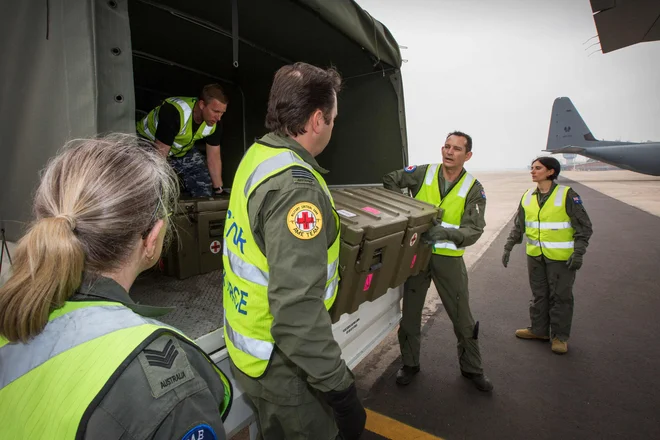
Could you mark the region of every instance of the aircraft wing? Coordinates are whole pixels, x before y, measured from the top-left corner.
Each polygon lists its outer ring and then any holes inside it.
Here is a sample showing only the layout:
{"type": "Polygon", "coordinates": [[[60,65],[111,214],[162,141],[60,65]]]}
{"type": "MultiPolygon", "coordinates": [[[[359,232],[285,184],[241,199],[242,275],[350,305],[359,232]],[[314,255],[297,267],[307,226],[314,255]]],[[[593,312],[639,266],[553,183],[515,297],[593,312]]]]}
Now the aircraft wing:
{"type": "Polygon", "coordinates": [[[607,53],[625,47],[639,43],[660,40],[660,3],[656,0],[591,0],[593,15],[600,41],[602,52],[607,53]]]}

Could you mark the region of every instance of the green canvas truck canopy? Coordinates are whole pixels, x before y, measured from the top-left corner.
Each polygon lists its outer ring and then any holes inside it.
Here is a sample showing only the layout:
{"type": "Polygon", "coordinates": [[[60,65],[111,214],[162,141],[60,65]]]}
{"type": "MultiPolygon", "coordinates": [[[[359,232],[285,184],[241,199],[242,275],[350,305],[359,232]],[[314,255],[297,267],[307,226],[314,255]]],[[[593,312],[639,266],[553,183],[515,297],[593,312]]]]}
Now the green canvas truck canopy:
{"type": "Polygon", "coordinates": [[[7,0],[0,3],[4,24],[0,29],[2,99],[0,125],[2,129],[0,173],[0,227],[5,228],[9,240],[18,240],[31,216],[31,198],[38,182],[38,172],[67,140],[114,131],[135,133],[135,122],[169,96],[197,96],[203,84],[219,82],[227,89],[231,101],[223,120],[222,158],[225,185],[230,186],[240,159],[255,139],[265,134],[264,122],[268,95],[274,73],[280,66],[302,60],[322,67],[335,66],[345,79],[339,99],[339,114],[330,145],[318,158],[321,165],[331,171],[326,180],[332,185],[380,183],[383,174],[407,164],[407,144],[399,46],[387,28],[351,0],[187,0],[55,0],[33,1],[7,0]]]}

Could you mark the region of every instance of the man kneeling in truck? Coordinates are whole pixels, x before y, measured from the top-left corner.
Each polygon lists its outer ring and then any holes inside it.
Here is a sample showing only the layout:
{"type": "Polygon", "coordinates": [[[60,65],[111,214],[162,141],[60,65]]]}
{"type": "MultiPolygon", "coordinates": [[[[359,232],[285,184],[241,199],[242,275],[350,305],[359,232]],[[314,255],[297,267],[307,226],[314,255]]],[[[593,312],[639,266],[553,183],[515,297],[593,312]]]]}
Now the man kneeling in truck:
{"type": "Polygon", "coordinates": [[[137,132],[154,143],[163,156],[168,157],[170,164],[183,181],[185,189],[194,197],[209,197],[213,194],[223,193],[222,168],[220,149],[220,142],[222,135],[221,119],[227,109],[228,98],[221,86],[215,83],[204,86],[199,99],[190,97],[173,97],[165,99],[162,104],[154,109],[137,123],[137,132]],[[204,140],[206,145],[207,167],[203,156],[194,146],[198,140],[204,140]]]}

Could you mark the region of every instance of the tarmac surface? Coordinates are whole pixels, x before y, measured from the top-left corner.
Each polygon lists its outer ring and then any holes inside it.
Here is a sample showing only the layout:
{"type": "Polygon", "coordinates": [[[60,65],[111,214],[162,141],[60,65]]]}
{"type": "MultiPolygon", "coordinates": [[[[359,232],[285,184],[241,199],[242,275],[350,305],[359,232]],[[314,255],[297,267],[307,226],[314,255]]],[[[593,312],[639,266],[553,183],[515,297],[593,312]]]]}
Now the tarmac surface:
{"type": "Polygon", "coordinates": [[[625,170],[614,170],[603,172],[580,172],[574,171],[562,172],[562,175],[571,180],[576,181],[597,191],[650,213],[660,217],[660,176],[653,176],[645,175],[625,170]]]}
{"type": "MultiPolygon", "coordinates": [[[[480,341],[485,370],[496,386],[492,394],[479,392],[459,374],[453,331],[433,286],[428,292],[423,321],[422,371],[408,387],[396,386],[394,379],[401,360],[395,331],[354,370],[359,391],[369,412],[367,430],[361,439],[548,439],[555,438],[578,439],[660,438],[660,346],[656,338],[660,331],[660,210],[660,177],[646,176],[626,171],[586,172],[562,172],[564,176],[580,182],[571,184],[581,196],[594,225],[594,233],[574,289],[576,306],[568,355],[553,355],[547,342],[517,340],[512,332],[528,325],[529,289],[523,245],[516,247],[506,270],[500,265],[501,252],[520,196],[531,184],[528,171],[473,173],[484,185],[488,199],[485,232],[477,244],[468,248],[465,257],[469,270],[472,312],[480,324],[480,341]]],[[[8,258],[4,254],[0,285],[7,272],[8,258]]],[[[15,244],[8,243],[13,255],[15,244]]]]}
{"type": "MultiPolygon", "coordinates": [[[[660,237],[660,218],[580,184],[570,182],[582,198],[593,223],[594,233],[574,288],[575,308],[569,351],[565,356],[552,353],[548,342],[521,340],[514,337],[514,330],[529,324],[528,305],[530,297],[524,246],[516,246],[507,269],[501,265],[501,254],[512,221],[497,236],[470,271],[471,312],[480,323],[480,342],[485,368],[495,387],[493,393],[482,393],[459,374],[454,333],[442,307],[430,317],[423,329],[421,371],[410,385],[402,387],[395,384],[395,374],[400,365],[400,358],[390,365],[370,389],[363,393],[365,406],[371,410],[443,439],[611,439],[660,438],[660,378],[660,346],[656,337],[660,332],[660,237]]],[[[384,438],[405,438],[386,434],[384,438]]],[[[429,295],[438,295],[430,289],[429,295]]]]}

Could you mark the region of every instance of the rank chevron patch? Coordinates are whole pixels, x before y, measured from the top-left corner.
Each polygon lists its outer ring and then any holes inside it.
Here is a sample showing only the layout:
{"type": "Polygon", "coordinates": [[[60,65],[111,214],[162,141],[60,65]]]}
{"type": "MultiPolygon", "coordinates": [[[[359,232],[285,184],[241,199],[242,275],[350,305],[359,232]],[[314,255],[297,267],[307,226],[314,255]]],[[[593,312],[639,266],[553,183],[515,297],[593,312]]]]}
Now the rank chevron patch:
{"type": "Polygon", "coordinates": [[[144,353],[148,362],[152,366],[157,366],[169,369],[171,368],[173,364],[179,353],[175,347],[172,340],[169,340],[165,347],[162,351],[156,350],[145,349],[144,353]]]}
{"type": "Polygon", "coordinates": [[[164,335],[159,337],[154,341],[138,355],[138,359],[151,389],[152,396],[157,399],[169,392],[175,389],[179,389],[183,396],[195,389],[190,387],[181,389],[181,386],[195,379],[196,376],[188,359],[186,352],[182,347],[180,342],[176,339],[168,335],[164,335]]]}

